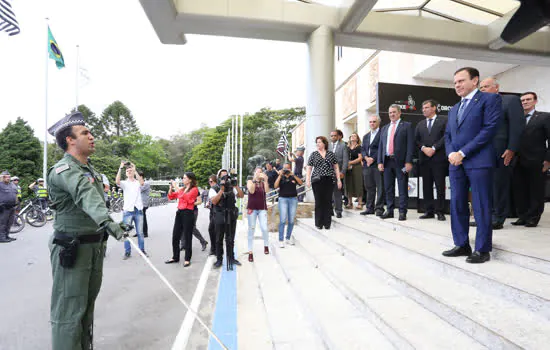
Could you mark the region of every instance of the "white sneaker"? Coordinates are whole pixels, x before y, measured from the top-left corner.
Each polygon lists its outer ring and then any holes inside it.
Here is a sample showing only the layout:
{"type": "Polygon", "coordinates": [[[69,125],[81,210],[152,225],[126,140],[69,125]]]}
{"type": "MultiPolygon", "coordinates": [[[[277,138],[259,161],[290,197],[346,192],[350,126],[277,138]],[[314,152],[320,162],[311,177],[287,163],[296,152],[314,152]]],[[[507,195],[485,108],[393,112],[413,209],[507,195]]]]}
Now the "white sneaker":
{"type": "Polygon", "coordinates": [[[295,245],[295,240],[294,236],[291,236],[289,240],[288,238],[287,242],[286,240],[287,244],[291,245],[295,245]]]}
{"type": "Polygon", "coordinates": [[[285,246],[284,241],[279,241],[280,245],[280,248],[285,248],[285,246]]]}

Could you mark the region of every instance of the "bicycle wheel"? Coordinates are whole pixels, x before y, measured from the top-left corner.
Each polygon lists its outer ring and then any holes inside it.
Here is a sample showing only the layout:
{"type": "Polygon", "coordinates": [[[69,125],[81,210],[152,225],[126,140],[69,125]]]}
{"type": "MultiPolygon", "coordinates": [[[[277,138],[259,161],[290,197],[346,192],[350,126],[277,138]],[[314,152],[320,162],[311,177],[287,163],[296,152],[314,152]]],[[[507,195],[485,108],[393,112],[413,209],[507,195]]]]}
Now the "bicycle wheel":
{"type": "Polygon", "coordinates": [[[21,231],[22,231],[25,226],[25,221],[19,214],[15,214],[14,220],[12,225],[10,228],[10,233],[17,233],[21,231]]]}
{"type": "Polygon", "coordinates": [[[27,212],[25,218],[26,220],[31,226],[36,227],[40,227],[44,226],[47,222],[46,216],[45,215],[41,210],[36,208],[33,208],[27,212]]]}

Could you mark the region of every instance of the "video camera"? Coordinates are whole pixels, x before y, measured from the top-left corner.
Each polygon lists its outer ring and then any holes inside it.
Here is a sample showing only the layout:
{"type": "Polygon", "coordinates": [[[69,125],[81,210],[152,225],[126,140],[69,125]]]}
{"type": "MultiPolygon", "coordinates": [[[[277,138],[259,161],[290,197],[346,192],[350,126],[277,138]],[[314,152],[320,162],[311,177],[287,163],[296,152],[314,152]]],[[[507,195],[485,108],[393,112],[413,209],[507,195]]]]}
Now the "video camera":
{"type": "Polygon", "coordinates": [[[236,175],[232,176],[229,174],[222,176],[219,182],[220,186],[224,186],[224,192],[232,192],[234,187],[238,185],[238,181],[236,175]]]}

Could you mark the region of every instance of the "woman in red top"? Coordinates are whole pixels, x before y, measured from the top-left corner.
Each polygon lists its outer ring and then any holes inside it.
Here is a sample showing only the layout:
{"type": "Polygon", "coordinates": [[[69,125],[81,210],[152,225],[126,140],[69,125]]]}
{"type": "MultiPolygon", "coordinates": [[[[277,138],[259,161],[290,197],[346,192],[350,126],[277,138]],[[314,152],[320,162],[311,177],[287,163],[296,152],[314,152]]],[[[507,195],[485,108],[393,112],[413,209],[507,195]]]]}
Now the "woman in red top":
{"type": "Polygon", "coordinates": [[[175,182],[172,182],[167,196],[171,200],[178,198],[178,210],[176,214],[173,231],[172,241],[173,257],[165,262],[167,264],[179,262],[180,258],[180,252],[179,243],[183,232],[185,244],[185,256],[184,267],[189,266],[192,254],[192,248],[191,246],[194,223],[194,206],[199,193],[196,186],[197,182],[195,175],[191,172],[186,172],[183,177],[183,183],[184,187],[180,188],[175,182]]]}

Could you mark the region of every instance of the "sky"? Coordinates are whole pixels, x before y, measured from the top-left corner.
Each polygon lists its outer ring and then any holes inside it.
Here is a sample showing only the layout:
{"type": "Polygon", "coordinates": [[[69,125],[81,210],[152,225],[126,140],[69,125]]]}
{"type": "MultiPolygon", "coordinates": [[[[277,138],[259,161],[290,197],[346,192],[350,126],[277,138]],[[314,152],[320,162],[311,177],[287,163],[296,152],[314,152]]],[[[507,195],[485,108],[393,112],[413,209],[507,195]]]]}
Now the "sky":
{"type": "Polygon", "coordinates": [[[307,51],[305,44],[205,36],[187,35],[187,45],[161,45],[138,0],[12,0],[12,7],[21,28],[21,33],[11,37],[0,31],[0,129],[20,116],[30,124],[38,138],[43,140],[45,127],[47,34],[46,16],[56,41],[64,56],[66,67],[58,70],[53,60],[48,59],[48,126],[52,125],[70,111],[76,104],[77,44],[79,48],[80,67],[85,68],[90,81],[78,88],[78,103],[86,105],[98,115],[112,102],[119,99],[131,110],[142,133],[165,138],[199,128],[202,123],[213,127],[232,114],[253,113],[266,106],[274,109],[305,106],[307,51]]]}

